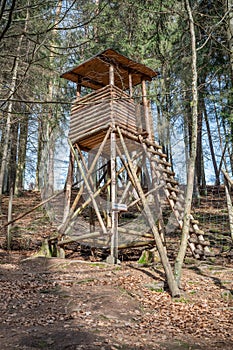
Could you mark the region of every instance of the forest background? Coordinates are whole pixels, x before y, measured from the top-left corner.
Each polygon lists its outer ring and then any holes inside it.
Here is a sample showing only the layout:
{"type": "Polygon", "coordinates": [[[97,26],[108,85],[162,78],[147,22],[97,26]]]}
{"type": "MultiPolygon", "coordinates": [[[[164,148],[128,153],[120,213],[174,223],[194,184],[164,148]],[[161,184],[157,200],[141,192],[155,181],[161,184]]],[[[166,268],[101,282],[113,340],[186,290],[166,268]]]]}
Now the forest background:
{"type": "MultiPolygon", "coordinates": [[[[55,189],[63,187],[67,171],[69,153],[67,143],[67,137],[71,104],[75,96],[75,86],[59,77],[65,71],[109,47],[158,71],[159,75],[150,85],[148,92],[151,102],[156,136],[173,167],[180,182],[185,183],[192,136],[192,72],[191,67],[192,55],[188,13],[184,1],[153,1],[147,0],[109,1],[105,0],[79,1],[60,0],[56,1],[25,0],[2,0],[0,10],[0,67],[0,135],[1,139],[0,150],[1,165],[0,172],[0,196],[4,193],[19,194],[24,188],[46,189],[47,193],[52,195],[55,189]]],[[[205,1],[189,1],[195,26],[197,61],[198,105],[197,154],[195,172],[195,196],[205,190],[206,183],[219,184],[221,180],[221,169],[225,168],[229,173],[233,174],[233,127],[232,104],[233,54],[233,19],[232,0],[205,1]]],[[[139,92],[135,88],[135,96],[139,92]]]]}

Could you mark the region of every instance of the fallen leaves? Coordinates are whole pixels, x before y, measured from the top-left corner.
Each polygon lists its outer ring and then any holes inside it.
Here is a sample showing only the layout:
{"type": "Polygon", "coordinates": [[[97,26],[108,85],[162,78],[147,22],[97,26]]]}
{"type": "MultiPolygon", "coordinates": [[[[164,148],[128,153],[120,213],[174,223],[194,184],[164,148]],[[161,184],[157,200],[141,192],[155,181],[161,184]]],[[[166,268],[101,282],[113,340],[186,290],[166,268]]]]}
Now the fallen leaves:
{"type": "MultiPolygon", "coordinates": [[[[84,263],[72,263],[66,260],[57,266],[58,260],[40,259],[21,264],[2,264],[0,271],[0,305],[1,311],[0,318],[1,330],[12,328],[21,330],[42,327],[46,330],[59,327],[66,329],[78,329],[82,328],[100,335],[106,339],[112,338],[116,343],[137,344],[139,349],[155,349],[154,344],[155,340],[164,341],[175,338],[211,344],[217,341],[226,345],[226,342],[233,343],[233,329],[232,319],[233,303],[229,295],[232,285],[231,279],[232,271],[227,269],[219,272],[217,284],[211,271],[206,269],[202,271],[205,276],[188,269],[184,270],[184,281],[185,291],[179,299],[172,299],[168,292],[151,288],[152,283],[161,285],[165,288],[160,271],[155,271],[149,268],[141,269],[123,263],[120,269],[113,266],[100,267],[84,263]],[[228,281],[227,285],[219,282],[228,281]]],[[[49,346],[53,347],[53,339],[49,346]]]]}

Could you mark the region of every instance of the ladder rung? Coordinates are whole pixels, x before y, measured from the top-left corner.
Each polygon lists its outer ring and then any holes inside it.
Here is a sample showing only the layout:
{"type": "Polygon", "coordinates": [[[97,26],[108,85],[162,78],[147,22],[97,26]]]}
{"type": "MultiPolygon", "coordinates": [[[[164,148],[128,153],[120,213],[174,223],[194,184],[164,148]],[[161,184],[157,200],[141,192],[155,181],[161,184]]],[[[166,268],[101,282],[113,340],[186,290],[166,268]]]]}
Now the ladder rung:
{"type": "Polygon", "coordinates": [[[165,166],[171,167],[172,165],[172,164],[162,159],[159,159],[155,157],[152,157],[151,159],[156,162],[165,166]]]}
{"type": "Polygon", "coordinates": [[[177,188],[170,186],[168,186],[164,187],[171,192],[182,193],[184,192],[178,188],[177,188]]]}
{"type": "Polygon", "coordinates": [[[174,176],[175,174],[175,173],[168,169],[159,167],[156,167],[156,170],[167,174],[171,176],[174,176]]]}
{"type": "Polygon", "coordinates": [[[193,225],[196,224],[198,225],[199,223],[199,221],[194,219],[191,219],[191,222],[193,225]]]}
{"type": "Polygon", "coordinates": [[[166,182],[169,183],[176,185],[178,185],[178,182],[175,180],[171,178],[166,178],[166,182]]]}

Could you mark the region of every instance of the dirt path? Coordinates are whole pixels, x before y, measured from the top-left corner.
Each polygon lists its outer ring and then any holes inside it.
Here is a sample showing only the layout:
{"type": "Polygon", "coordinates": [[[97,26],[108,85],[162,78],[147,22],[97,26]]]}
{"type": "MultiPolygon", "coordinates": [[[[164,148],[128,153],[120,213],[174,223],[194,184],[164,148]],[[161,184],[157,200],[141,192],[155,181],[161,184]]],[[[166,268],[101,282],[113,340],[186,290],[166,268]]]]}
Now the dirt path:
{"type": "Polygon", "coordinates": [[[22,261],[20,256],[7,256],[2,250],[1,254],[0,277],[0,350],[7,350],[15,349],[26,350],[44,349],[53,350],[99,349],[104,350],[113,349],[162,349],[170,350],[193,349],[220,349],[229,350],[233,348],[233,269],[229,267],[221,267],[203,264],[188,266],[184,271],[184,294],[180,299],[172,300],[163,283],[163,271],[160,265],[143,268],[134,263],[129,263],[118,266],[110,266],[104,263],[89,263],[76,260],[65,260],[40,258],[22,261]]]}

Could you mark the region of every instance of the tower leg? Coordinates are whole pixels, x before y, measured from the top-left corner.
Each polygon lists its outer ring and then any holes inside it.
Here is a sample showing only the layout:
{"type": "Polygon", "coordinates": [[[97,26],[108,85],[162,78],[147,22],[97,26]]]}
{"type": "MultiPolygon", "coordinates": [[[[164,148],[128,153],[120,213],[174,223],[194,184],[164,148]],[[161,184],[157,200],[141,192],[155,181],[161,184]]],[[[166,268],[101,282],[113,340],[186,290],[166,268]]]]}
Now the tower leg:
{"type": "Polygon", "coordinates": [[[107,259],[107,262],[110,263],[114,264],[118,263],[118,213],[116,209],[116,204],[117,196],[116,198],[117,185],[116,164],[116,136],[115,132],[112,131],[110,136],[111,140],[110,158],[111,172],[111,235],[112,233],[111,240],[111,248],[110,255],[107,259]]]}
{"type": "MultiPolygon", "coordinates": [[[[95,212],[92,206],[90,206],[89,209],[89,218],[90,228],[90,232],[94,232],[95,230],[95,212]]],[[[88,156],[88,168],[90,169],[92,162],[93,164],[94,158],[93,154],[89,153],[88,156]]],[[[95,191],[96,189],[96,179],[94,179],[92,184],[93,184],[92,190],[95,191]]],[[[91,175],[90,176],[91,178],[91,175]]]]}
{"type": "Polygon", "coordinates": [[[169,288],[173,297],[181,295],[173,273],[170,263],[168,259],[167,253],[163,245],[159,232],[148,204],[145,196],[141,187],[141,185],[137,177],[137,175],[125,143],[119,127],[118,128],[118,132],[120,137],[121,143],[128,161],[130,170],[134,179],[136,188],[141,200],[146,217],[153,233],[156,244],[164,269],[166,275],[169,288]]]}

